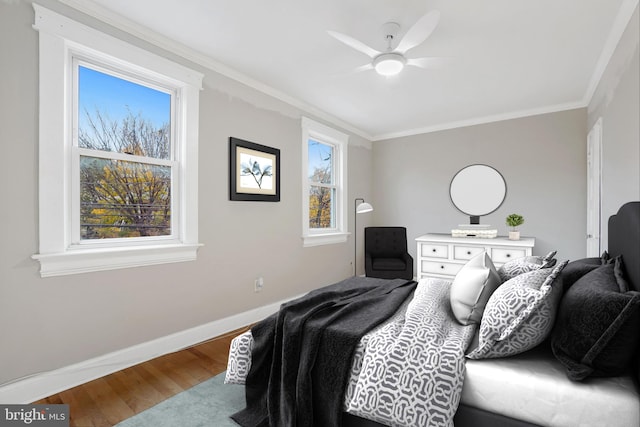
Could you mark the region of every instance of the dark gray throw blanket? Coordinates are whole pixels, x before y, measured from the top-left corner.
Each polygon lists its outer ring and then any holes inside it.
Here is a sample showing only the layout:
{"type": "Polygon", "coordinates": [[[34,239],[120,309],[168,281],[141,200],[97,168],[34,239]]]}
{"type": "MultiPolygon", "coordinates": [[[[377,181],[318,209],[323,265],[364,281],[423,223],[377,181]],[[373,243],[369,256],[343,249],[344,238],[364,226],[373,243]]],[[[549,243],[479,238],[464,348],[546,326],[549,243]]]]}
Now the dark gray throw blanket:
{"type": "Polygon", "coordinates": [[[324,427],[341,426],[344,392],[348,380],[353,352],[362,336],[391,316],[412,293],[417,285],[414,281],[353,277],[333,285],[315,290],[300,298],[282,305],[278,312],[254,326],[251,331],[253,336],[252,365],[247,377],[245,388],[247,407],[231,417],[242,426],[320,426],[324,427]]]}

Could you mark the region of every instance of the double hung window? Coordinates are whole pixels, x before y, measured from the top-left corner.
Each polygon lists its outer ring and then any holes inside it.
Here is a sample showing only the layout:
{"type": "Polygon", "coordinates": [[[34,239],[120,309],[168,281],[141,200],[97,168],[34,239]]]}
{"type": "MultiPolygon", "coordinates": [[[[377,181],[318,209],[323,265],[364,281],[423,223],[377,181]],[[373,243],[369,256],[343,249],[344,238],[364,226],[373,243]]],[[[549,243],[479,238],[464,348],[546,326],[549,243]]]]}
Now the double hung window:
{"type": "Polygon", "coordinates": [[[197,180],[198,98],[202,75],[178,64],[88,27],[34,4],[36,12],[35,28],[39,31],[40,49],[40,176],[39,180],[40,216],[40,251],[33,257],[40,261],[42,277],[189,260],[195,259],[198,246],[197,229],[197,180]]]}
{"type": "Polygon", "coordinates": [[[346,163],[348,136],[331,128],[307,118],[302,119],[303,137],[302,143],[303,149],[303,237],[305,246],[345,242],[348,235],[345,228],[346,214],[346,163]]]}
{"type": "Polygon", "coordinates": [[[172,101],[175,97],[173,91],[153,87],[149,84],[137,83],[132,80],[76,59],[74,63],[74,82],[78,84],[75,112],[77,135],[73,140],[73,163],[78,169],[71,172],[78,186],[73,190],[72,212],[72,244],[105,242],[112,243],[119,239],[123,242],[173,236],[172,207],[178,202],[172,200],[173,170],[180,168],[173,153],[174,139],[172,133],[172,101]]]}

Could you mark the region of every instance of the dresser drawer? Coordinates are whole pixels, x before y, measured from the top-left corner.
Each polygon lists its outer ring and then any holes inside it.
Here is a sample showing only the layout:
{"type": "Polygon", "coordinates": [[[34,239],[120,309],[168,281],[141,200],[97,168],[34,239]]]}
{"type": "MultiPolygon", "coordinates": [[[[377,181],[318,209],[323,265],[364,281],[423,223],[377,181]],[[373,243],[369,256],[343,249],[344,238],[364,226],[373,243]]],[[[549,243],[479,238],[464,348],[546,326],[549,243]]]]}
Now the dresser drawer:
{"type": "Polygon", "coordinates": [[[448,258],[448,245],[440,245],[428,243],[420,243],[421,247],[421,257],[444,258],[444,259],[448,258]]]}
{"type": "Polygon", "coordinates": [[[480,246],[462,246],[454,245],[454,259],[459,260],[469,260],[475,256],[485,251],[485,248],[480,246]]]}
{"type": "Polygon", "coordinates": [[[462,268],[463,264],[459,264],[447,262],[430,261],[426,261],[422,260],[421,263],[421,273],[427,273],[445,275],[455,276],[461,268],[462,268]]]}
{"type": "Polygon", "coordinates": [[[505,263],[514,259],[520,258],[526,255],[526,249],[495,248],[491,248],[491,258],[494,263],[501,264],[505,263]]]}

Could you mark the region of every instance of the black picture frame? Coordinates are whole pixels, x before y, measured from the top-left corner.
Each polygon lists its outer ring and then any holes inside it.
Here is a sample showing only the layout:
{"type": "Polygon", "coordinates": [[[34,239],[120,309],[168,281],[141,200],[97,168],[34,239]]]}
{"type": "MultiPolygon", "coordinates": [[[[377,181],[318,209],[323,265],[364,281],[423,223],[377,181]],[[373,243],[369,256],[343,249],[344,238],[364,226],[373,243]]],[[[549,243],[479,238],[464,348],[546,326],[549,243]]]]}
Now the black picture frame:
{"type": "Polygon", "coordinates": [[[234,137],[230,137],[229,171],[230,175],[230,201],[257,201],[280,202],[280,150],[234,137]]]}

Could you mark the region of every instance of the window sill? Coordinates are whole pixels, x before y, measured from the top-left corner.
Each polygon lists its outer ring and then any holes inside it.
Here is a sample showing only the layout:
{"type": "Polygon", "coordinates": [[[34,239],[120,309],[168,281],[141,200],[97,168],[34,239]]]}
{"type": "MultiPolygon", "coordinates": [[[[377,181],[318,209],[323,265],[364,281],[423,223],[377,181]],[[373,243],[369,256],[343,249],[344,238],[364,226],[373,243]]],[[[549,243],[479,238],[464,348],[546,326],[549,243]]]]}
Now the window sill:
{"type": "Polygon", "coordinates": [[[308,247],[341,243],[346,242],[348,237],[350,233],[330,233],[332,234],[327,234],[307,235],[303,236],[303,247],[308,247]]]}
{"type": "Polygon", "coordinates": [[[201,244],[173,244],[165,245],[90,249],[46,254],[36,254],[31,257],[40,262],[40,277],[50,277],[127,268],[162,264],[178,262],[193,261],[197,259],[197,252],[201,244]]]}

